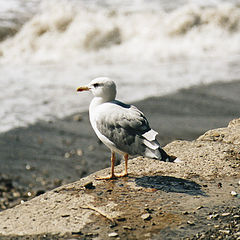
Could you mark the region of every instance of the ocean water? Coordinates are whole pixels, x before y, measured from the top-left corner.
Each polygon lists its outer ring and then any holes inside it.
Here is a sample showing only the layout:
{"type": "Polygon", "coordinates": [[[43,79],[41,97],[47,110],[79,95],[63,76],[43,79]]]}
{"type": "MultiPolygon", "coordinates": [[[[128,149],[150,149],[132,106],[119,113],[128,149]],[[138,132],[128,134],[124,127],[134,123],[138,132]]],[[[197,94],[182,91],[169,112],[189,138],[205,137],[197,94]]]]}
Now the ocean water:
{"type": "Polygon", "coordinates": [[[40,120],[48,120],[64,116],[87,109],[91,98],[89,93],[77,93],[76,88],[87,83],[92,79],[99,76],[108,76],[116,80],[118,88],[118,99],[129,102],[152,96],[159,96],[170,93],[199,84],[206,84],[218,81],[230,81],[239,80],[240,72],[240,1],[203,0],[199,1],[135,0],[102,0],[33,0],[29,1],[21,0],[0,0],[0,124],[0,133],[21,126],[26,126],[40,120]]]}

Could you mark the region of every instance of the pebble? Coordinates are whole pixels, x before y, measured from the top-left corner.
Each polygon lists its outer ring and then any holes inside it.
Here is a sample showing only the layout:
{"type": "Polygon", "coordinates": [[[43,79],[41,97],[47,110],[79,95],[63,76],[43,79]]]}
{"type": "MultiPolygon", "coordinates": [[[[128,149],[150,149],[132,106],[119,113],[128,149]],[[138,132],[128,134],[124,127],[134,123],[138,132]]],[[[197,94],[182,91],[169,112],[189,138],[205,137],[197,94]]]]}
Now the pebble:
{"type": "Polygon", "coordinates": [[[230,232],[230,230],[220,230],[218,231],[225,234],[229,234],[230,232]]]}
{"type": "Polygon", "coordinates": [[[31,192],[27,192],[27,196],[30,197],[32,196],[32,193],[31,192]]]}
{"type": "Polygon", "coordinates": [[[118,237],[118,233],[114,232],[110,233],[107,235],[110,237],[118,237]]]}
{"type": "Polygon", "coordinates": [[[185,229],[185,226],[184,225],[180,225],[179,228],[180,229],[185,229]]]}
{"type": "Polygon", "coordinates": [[[192,221],[187,221],[187,224],[191,226],[194,226],[196,224],[192,221]]]}
{"type": "Polygon", "coordinates": [[[235,191],[231,191],[231,195],[234,196],[238,195],[237,194],[235,191]]]}
{"type": "Polygon", "coordinates": [[[22,195],[18,192],[13,192],[13,196],[14,198],[18,198],[22,195]]]}
{"type": "Polygon", "coordinates": [[[31,170],[31,166],[28,164],[27,163],[25,167],[26,169],[27,170],[31,170]]]}
{"type": "Polygon", "coordinates": [[[132,230],[132,227],[127,226],[123,226],[123,229],[128,230],[132,230]]]}
{"type": "Polygon", "coordinates": [[[209,219],[214,219],[218,218],[219,215],[217,214],[212,214],[207,217],[209,219]]]}
{"type": "Polygon", "coordinates": [[[228,216],[232,213],[227,212],[226,213],[222,213],[221,216],[226,217],[224,216],[228,216]]]}
{"type": "Polygon", "coordinates": [[[209,225],[211,229],[210,231],[203,230],[203,232],[202,233],[198,233],[192,237],[188,239],[190,240],[203,239],[233,239],[240,240],[240,221],[239,223],[240,216],[239,211],[240,213],[240,209],[239,205],[235,206],[231,205],[231,207],[227,207],[226,206],[225,211],[220,209],[217,210],[221,213],[211,212],[209,212],[209,214],[208,218],[215,220],[213,221],[209,221],[207,225],[209,225]],[[221,216],[219,218],[213,219],[217,216],[221,216]],[[205,234],[205,237],[202,236],[205,234]]]}
{"type": "Polygon", "coordinates": [[[66,152],[64,156],[66,159],[70,158],[71,154],[68,152],[66,152]]]}
{"type": "Polygon", "coordinates": [[[141,216],[142,219],[147,221],[151,219],[152,218],[150,214],[148,213],[144,214],[141,216]]]}
{"type": "Polygon", "coordinates": [[[83,150],[81,149],[77,149],[76,152],[78,156],[83,156],[83,150]]]}

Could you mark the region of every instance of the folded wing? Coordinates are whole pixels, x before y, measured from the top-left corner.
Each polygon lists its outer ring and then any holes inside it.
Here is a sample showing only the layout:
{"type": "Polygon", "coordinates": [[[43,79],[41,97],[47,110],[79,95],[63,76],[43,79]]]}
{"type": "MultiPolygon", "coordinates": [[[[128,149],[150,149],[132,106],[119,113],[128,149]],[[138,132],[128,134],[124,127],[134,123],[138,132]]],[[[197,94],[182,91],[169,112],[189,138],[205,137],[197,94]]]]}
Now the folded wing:
{"type": "Polygon", "coordinates": [[[120,151],[125,152],[132,156],[139,155],[146,156],[152,158],[156,158],[161,159],[161,155],[159,150],[160,146],[156,139],[157,132],[151,129],[147,120],[143,113],[135,107],[131,105],[127,105],[115,100],[115,101],[102,104],[97,111],[102,114],[96,114],[96,121],[98,130],[113,143],[120,151]],[[110,110],[113,114],[109,114],[110,110]],[[105,114],[106,111],[108,114],[105,114]]]}

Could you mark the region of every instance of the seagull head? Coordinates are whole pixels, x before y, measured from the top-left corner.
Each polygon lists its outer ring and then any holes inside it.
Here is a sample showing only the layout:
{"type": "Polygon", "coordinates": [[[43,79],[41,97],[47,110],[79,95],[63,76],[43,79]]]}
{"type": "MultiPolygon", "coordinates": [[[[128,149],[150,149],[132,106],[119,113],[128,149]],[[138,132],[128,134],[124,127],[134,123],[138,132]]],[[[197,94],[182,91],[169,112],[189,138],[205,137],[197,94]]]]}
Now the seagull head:
{"type": "Polygon", "coordinates": [[[114,81],[106,77],[101,77],[93,79],[87,86],[78,87],[77,90],[78,91],[91,91],[94,96],[97,97],[103,98],[106,101],[111,101],[115,99],[116,95],[116,85],[114,81]]]}

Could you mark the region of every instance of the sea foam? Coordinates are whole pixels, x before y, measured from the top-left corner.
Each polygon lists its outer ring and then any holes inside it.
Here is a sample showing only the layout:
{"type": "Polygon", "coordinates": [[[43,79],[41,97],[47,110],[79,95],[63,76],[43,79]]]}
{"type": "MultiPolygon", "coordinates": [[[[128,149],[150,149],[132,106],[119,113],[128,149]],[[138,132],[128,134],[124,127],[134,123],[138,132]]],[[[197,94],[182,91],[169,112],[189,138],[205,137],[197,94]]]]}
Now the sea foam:
{"type": "Polygon", "coordinates": [[[239,54],[240,50],[240,8],[230,3],[222,3],[216,6],[202,6],[191,4],[184,5],[171,12],[167,12],[160,8],[156,9],[136,10],[106,8],[98,6],[88,6],[82,2],[70,1],[44,1],[39,10],[31,19],[24,24],[18,33],[1,44],[0,49],[2,56],[0,60],[5,61],[48,62],[65,61],[70,59],[82,63],[90,62],[89,64],[101,61],[102,63],[117,62],[137,62],[141,61],[158,62],[176,60],[193,57],[225,57],[231,54],[239,54]]]}

